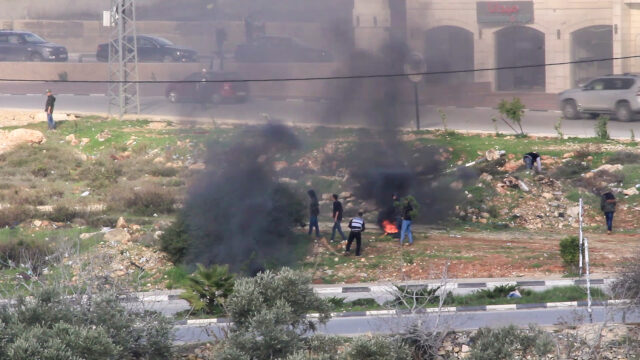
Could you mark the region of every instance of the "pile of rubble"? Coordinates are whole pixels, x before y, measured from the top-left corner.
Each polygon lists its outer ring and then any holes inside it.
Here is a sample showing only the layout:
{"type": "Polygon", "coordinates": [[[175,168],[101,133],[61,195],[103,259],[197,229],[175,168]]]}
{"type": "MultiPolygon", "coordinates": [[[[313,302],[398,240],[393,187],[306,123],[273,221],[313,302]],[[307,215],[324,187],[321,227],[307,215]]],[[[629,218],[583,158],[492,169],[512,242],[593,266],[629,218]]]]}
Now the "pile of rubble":
{"type": "Polygon", "coordinates": [[[146,281],[154,282],[160,282],[165,269],[172,265],[164,253],[154,246],[146,246],[142,244],[147,236],[157,240],[162,233],[160,228],[165,225],[157,224],[155,232],[149,233],[145,232],[140,225],[133,224],[128,225],[123,218],[119,218],[115,229],[106,228],[99,232],[93,233],[85,233],[80,236],[80,241],[86,241],[95,237],[102,237],[101,241],[93,251],[82,256],[78,259],[70,258],[64,259],[64,263],[71,266],[74,274],[72,283],[77,283],[81,278],[92,279],[124,280],[132,276],[145,274],[146,281]]]}

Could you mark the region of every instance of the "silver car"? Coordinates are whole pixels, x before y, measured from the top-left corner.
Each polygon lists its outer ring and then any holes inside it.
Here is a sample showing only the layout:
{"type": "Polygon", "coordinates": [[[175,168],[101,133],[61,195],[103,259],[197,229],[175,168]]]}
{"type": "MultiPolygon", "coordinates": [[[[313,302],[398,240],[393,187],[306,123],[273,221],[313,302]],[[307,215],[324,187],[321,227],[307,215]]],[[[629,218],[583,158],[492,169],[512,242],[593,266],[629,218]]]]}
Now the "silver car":
{"type": "Polygon", "coordinates": [[[640,113],[640,77],[635,75],[610,75],[597,78],[590,81],[585,85],[579,88],[567,90],[558,94],[562,112],[565,118],[570,119],[577,119],[584,115],[591,116],[597,116],[601,114],[613,114],[621,121],[631,121],[637,113],[640,113]]]}

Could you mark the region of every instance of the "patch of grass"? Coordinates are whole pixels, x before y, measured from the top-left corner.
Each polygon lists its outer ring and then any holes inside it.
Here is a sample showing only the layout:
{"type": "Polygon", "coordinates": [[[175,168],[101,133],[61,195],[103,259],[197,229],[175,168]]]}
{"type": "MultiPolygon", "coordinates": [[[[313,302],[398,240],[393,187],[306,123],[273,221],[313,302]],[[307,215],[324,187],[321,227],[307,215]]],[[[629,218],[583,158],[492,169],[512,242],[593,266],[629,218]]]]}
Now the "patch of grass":
{"type": "Polygon", "coordinates": [[[331,297],[326,300],[330,303],[332,308],[331,311],[334,312],[350,312],[365,311],[380,310],[385,308],[380,305],[372,298],[367,298],[359,299],[349,302],[347,302],[344,298],[336,297],[331,297]]]}
{"type": "Polygon", "coordinates": [[[167,285],[166,285],[168,289],[178,289],[183,288],[188,285],[189,280],[188,280],[190,273],[185,267],[180,265],[181,266],[175,266],[170,268],[166,270],[163,277],[167,280],[167,285]]]}
{"type": "MultiPolygon", "coordinates": [[[[536,292],[528,289],[521,289],[520,292],[523,298],[515,299],[506,298],[506,294],[503,294],[507,289],[506,287],[497,292],[489,290],[481,290],[469,295],[461,296],[453,296],[452,306],[470,306],[489,305],[512,304],[539,303],[577,301],[586,300],[587,296],[586,289],[578,286],[567,286],[563,287],[557,287],[540,292],[536,292]],[[488,294],[499,295],[505,296],[488,296],[488,294]]],[[[592,288],[592,298],[595,300],[605,300],[609,298],[603,291],[598,288],[592,288]]],[[[508,289],[515,289],[515,284],[508,289]]]]}

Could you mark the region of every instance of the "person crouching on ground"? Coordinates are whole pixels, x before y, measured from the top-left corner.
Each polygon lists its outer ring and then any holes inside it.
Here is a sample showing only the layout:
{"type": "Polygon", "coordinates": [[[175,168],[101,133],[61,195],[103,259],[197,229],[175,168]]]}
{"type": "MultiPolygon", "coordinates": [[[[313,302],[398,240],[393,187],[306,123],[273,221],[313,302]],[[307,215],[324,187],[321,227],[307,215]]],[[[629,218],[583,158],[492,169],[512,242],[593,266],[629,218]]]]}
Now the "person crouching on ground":
{"type": "Polygon", "coordinates": [[[614,195],[611,191],[605,190],[601,196],[601,209],[605,216],[607,226],[608,234],[612,234],[613,217],[615,212],[616,206],[616,199],[614,195]]]}
{"type": "Polygon", "coordinates": [[[343,241],[347,239],[346,238],[341,228],[341,223],[343,216],[343,208],[342,203],[338,199],[338,194],[333,194],[332,196],[334,200],[333,205],[333,210],[332,214],[334,221],[333,229],[332,230],[331,241],[334,241],[335,237],[336,229],[341,237],[342,237],[343,241]]]}
{"type": "Polygon", "coordinates": [[[314,227],[315,229],[317,239],[320,237],[319,228],[318,218],[319,214],[319,202],[316,194],[314,190],[309,190],[308,195],[310,199],[309,210],[310,215],[309,218],[309,226],[308,235],[312,234],[314,227]]]}
{"type": "Polygon", "coordinates": [[[529,152],[524,155],[523,160],[526,166],[527,170],[532,170],[535,162],[537,172],[541,172],[541,158],[539,154],[535,152],[529,152]]]}
{"type": "Polygon", "coordinates": [[[362,242],[361,235],[365,230],[365,223],[363,219],[363,212],[359,210],[358,216],[351,219],[348,226],[350,229],[350,231],[346,247],[345,255],[350,255],[350,249],[354,239],[356,240],[356,256],[360,256],[361,252],[361,244],[362,242]]]}

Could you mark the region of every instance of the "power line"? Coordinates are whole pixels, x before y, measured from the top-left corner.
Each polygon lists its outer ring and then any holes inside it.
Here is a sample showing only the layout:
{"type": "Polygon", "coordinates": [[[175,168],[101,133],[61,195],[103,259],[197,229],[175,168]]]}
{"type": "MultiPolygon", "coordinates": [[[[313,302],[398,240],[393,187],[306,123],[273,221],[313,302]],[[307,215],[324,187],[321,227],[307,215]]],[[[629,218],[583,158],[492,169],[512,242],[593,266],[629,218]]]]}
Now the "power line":
{"type": "MultiPolygon", "coordinates": [[[[640,58],[640,55],[628,56],[561,62],[526,65],[511,66],[444,71],[407,73],[383,74],[353,75],[338,76],[316,77],[280,78],[248,79],[206,80],[149,80],[127,81],[127,83],[136,84],[169,84],[178,83],[182,84],[187,83],[232,83],[255,82],[293,82],[310,81],[333,80],[369,79],[378,78],[391,78],[404,77],[412,75],[421,75],[425,76],[493,71],[523,69],[587,63],[633,59],[640,58]]],[[[4,79],[0,78],[0,82],[32,82],[55,83],[107,83],[111,84],[116,83],[123,83],[123,81],[107,80],[48,80],[26,79],[4,79]]]]}

